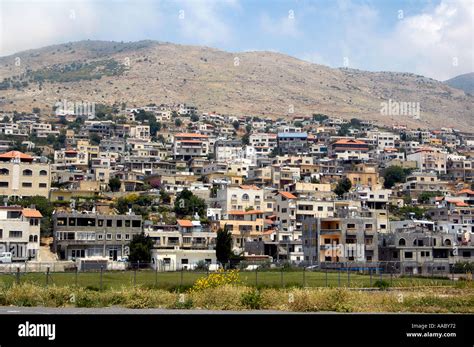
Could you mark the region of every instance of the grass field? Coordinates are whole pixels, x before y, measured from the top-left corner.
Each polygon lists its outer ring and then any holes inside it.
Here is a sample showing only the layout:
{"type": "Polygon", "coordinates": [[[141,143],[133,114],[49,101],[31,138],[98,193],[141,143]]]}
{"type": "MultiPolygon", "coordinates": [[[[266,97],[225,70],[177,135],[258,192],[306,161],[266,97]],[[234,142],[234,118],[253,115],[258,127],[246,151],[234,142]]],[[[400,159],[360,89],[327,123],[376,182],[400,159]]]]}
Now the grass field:
{"type": "MultiPolygon", "coordinates": [[[[339,272],[285,271],[241,271],[239,275],[241,282],[247,286],[270,287],[344,287],[364,288],[373,287],[379,279],[386,281],[390,287],[444,286],[451,286],[455,283],[447,278],[398,277],[388,274],[364,275],[355,273],[339,272]]],[[[72,286],[109,289],[116,289],[124,287],[143,286],[165,289],[169,289],[192,286],[197,279],[206,276],[206,272],[185,271],[181,272],[156,272],[149,270],[141,270],[136,272],[132,271],[111,271],[102,273],[102,280],[99,272],[74,273],[50,273],[48,279],[45,273],[20,273],[19,283],[30,283],[40,285],[72,286]]],[[[7,285],[15,283],[17,279],[16,274],[0,274],[0,283],[7,285]]]]}

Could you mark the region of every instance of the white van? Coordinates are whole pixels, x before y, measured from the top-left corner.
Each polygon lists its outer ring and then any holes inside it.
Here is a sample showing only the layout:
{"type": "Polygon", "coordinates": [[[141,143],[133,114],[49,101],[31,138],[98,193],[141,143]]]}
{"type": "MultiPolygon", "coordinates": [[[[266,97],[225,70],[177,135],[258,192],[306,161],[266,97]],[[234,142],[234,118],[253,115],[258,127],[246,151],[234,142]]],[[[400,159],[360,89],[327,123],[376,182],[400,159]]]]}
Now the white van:
{"type": "Polygon", "coordinates": [[[12,253],[10,252],[1,252],[0,255],[0,263],[11,263],[12,261],[12,253]]]}

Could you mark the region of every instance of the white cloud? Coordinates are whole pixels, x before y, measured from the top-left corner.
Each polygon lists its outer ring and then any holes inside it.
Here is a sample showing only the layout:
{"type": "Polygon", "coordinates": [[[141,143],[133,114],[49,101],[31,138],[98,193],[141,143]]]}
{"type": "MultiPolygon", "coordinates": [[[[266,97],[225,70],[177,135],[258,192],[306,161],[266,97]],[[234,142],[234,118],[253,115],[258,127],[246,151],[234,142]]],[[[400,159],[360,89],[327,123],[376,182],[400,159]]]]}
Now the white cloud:
{"type": "Polygon", "coordinates": [[[280,36],[296,38],[302,35],[301,31],[298,29],[297,18],[297,13],[293,10],[289,10],[288,15],[281,17],[277,19],[273,19],[266,14],[263,14],[260,19],[260,26],[262,30],[266,33],[276,36],[280,36]]]}
{"type": "Polygon", "coordinates": [[[386,55],[400,60],[403,66],[411,66],[410,70],[422,75],[442,80],[461,74],[474,71],[474,2],[467,0],[458,2],[443,1],[432,11],[400,20],[393,33],[384,43],[382,47],[386,55]]]}
{"type": "Polygon", "coordinates": [[[126,40],[136,40],[147,38],[147,33],[152,31],[159,32],[161,23],[158,5],[152,1],[144,0],[136,3],[120,2],[108,3],[95,0],[67,1],[59,1],[55,0],[43,1],[28,0],[24,1],[6,0],[0,0],[1,29],[0,34],[0,56],[11,54],[23,50],[43,47],[47,45],[85,39],[126,40]]]}
{"type": "Polygon", "coordinates": [[[239,5],[237,1],[197,0],[199,1],[187,1],[180,3],[181,8],[178,15],[180,19],[179,24],[180,29],[183,36],[189,39],[195,40],[204,45],[226,43],[231,39],[232,33],[232,29],[226,21],[225,17],[222,13],[222,10],[229,8],[236,10],[240,9],[239,5]]]}

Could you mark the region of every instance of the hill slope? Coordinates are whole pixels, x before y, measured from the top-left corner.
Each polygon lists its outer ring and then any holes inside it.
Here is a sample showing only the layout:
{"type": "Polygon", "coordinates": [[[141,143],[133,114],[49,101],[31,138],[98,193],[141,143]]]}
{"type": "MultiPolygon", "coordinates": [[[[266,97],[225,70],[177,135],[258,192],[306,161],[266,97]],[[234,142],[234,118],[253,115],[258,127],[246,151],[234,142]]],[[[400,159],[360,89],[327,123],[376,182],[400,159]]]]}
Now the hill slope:
{"type": "Polygon", "coordinates": [[[474,72],[470,73],[469,73],[457,76],[444,82],[446,84],[454,88],[460,89],[469,94],[474,95],[474,72]]]}
{"type": "Polygon", "coordinates": [[[126,43],[95,41],[82,41],[45,47],[0,58],[0,110],[31,111],[33,106],[49,111],[58,100],[116,103],[126,102],[128,106],[156,103],[174,103],[183,102],[193,104],[203,111],[214,111],[228,114],[286,116],[292,107],[295,115],[319,113],[350,118],[372,119],[384,124],[402,123],[412,127],[433,127],[450,126],[474,131],[473,105],[474,97],[435,80],[408,73],[372,72],[344,69],[335,69],[302,61],[282,54],[270,52],[248,52],[230,53],[206,47],[180,45],[150,41],[126,43]],[[389,101],[420,102],[422,116],[417,120],[410,116],[386,116],[381,114],[381,103],[389,101]]]}

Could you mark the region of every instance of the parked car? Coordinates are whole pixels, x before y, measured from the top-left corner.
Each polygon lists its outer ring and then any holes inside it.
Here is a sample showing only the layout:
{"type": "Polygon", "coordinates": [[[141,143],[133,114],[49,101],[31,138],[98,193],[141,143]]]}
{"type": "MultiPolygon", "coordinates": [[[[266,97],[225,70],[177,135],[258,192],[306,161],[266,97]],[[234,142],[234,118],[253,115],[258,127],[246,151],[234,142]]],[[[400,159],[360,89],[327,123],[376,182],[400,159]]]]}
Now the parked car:
{"type": "Polygon", "coordinates": [[[12,263],[12,253],[10,252],[4,252],[0,253],[0,263],[12,263]]]}

